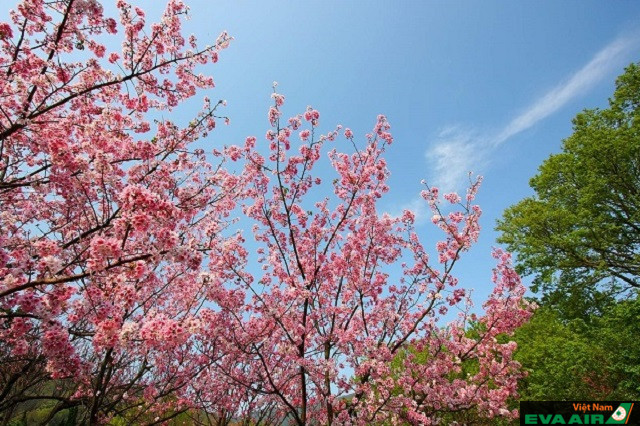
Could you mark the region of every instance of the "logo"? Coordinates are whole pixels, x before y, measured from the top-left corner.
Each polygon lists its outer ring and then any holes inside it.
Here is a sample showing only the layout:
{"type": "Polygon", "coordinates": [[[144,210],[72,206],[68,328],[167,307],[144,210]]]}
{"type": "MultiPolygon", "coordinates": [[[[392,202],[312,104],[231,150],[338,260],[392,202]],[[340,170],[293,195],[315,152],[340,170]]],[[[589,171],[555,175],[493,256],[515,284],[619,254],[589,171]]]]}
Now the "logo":
{"type": "Polygon", "coordinates": [[[606,423],[607,424],[627,424],[632,409],[634,404],[632,403],[621,403],[606,423]]]}
{"type": "Polygon", "coordinates": [[[632,410],[639,403],[627,401],[608,401],[604,402],[586,401],[522,401],[520,405],[520,425],[574,425],[613,425],[617,424],[640,425],[640,409],[632,410]]]}

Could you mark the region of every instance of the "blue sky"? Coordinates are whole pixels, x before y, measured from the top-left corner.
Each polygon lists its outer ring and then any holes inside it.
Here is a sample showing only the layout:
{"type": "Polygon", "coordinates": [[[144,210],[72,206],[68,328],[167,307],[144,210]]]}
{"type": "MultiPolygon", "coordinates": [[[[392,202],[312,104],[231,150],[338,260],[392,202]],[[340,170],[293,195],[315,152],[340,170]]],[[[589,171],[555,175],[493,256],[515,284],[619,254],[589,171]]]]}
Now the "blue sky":
{"type": "MultiPolygon", "coordinates": [[[[235,39],[214,70],[216,97],[227,99],[231,125],[211,134],[211,144],[240,143],[249,133],[261,137],[268,127],[266,116],[272,80],[279,81],[279,91],[287,96],[286,111],[293,115],[311,104],[321,112],[321,126],[328,131],[340,122],[362,135],[373,126],[376,115],[383,112],[391,122],[395,141],[388,152],[392,192],[383,200],[382,208],[393,212],[404,206],[415,208],[429,218],[417,197],[421,180],[451,188],[461,188],[468,170],[484,175],[485,180],[478,199],[483,211],[481,240],[458,267],[462,285],[475,288],[479,300],[490,291],[491,249],[496,243],[495,222],[505,208],[532,193],[527,183],[543,160],[560,149],[562,139],[571,134],[571,119],[584,108],[605,107],[614,87],[614,80],[628,63],[640,60],[640,2],[622,0],[606,2],[598,1],[340,1],[306,2],[288,1],[189,1],[193,15],[188,28],[203,40],[212,40],[225,28],[235,39]]],[[[427,221],[418,227],[425,236],[437,232],[427,221]]]]}

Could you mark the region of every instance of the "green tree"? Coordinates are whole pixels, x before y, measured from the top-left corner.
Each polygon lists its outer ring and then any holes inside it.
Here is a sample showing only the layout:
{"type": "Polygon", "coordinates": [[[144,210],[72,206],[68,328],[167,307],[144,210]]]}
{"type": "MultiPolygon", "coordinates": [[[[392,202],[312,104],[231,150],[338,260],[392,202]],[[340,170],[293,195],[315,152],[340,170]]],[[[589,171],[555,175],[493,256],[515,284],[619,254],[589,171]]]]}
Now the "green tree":
{"type": "Polygon", "coordinates": [[[610,395],[610,399],[640,399],[640,295],[637,291],[634,297],[620,301],[595,322],[595,327],[590,330],[591,341],[598,342],[607,352],[607,363],[606,368],[612,380],[613,386],[610,395]]]}
{"type": "Polygon", "coordinates": [[[605,399],[613,387],[610,376],[601,368],[608,355],[597,342],[592,341],[584,332],[585,328],[581,320],[562,321],[555,310],[541,307],[534,315],[531,321],[517,330],[514,337],[519,346],[515,356],[529,374],[519,382],[519,391],[521,400],[568,400],[605,399]]]}
{"type": "Polygon", "coordinates": [[[640,299],[636,296],[618,302],[601,315],[592,317],[586,322],[582,319],[563,320],[558,310],[546,307],[538,309],[531,321],[518,329],[513,337],[519,346],[515,356],[529,374],[519,382],[520,400],[619,400],[640,398],[640,322],[640,299]]]}
{"type": "Polygon", "coordinates": [[[609,101],[609,108],[586,110],[578,114],[573,121],[574,133],[563,142],[562,153],[552,155],[540,166],[539,173],[529,181],[536,194],[523,200],[506,210],[497,227],[502,234],[498,241],[507,244],[511,251],[517,252],[519,273],[535,275],[533,290],[542,292],[544,305],[560,306],[565,316],[574,317],[600,312],[607,309],[611,301],[609,296],[640,287],[640,69],[637,64],[631,64],[617,80],[615,93],[609,101]]]}
{"type": "Polygon", "coordinates": [[[534,277],[533,290],[541,296],[541,307],[530,322],[516,331],[515,338],[519,346],[515,357],[530,374],[520,382],[521,398],[526,400],[599,399],[634,399],[640,397],[640,285],[640,66],[632,63],[616,81],[616,89],[607,109],[584,110],[573,121],[573,134],[563,142],[561,153],[552,155],[542,164],[530,183],[536,193],[506,210],[497,227],[501,234],[500,241],[517,254],[519,272],[534,277]]]}

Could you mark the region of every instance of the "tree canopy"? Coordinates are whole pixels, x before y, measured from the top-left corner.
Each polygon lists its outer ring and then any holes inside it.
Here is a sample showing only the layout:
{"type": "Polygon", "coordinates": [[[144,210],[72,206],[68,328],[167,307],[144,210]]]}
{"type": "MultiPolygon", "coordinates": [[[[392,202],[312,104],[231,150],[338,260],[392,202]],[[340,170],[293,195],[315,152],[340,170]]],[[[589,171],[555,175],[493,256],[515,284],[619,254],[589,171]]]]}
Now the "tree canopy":
{"type": "Polygon", "coordinates": [[[498,241],[507,244],[510,250],[518,253],[518,272],[535,275],[533,291],[541,290],[550,303],[558,304],[568,294],[575,296],[584,309],[598,309],[604,295],[640,287],[640,109],[640,66],[632,63],[617,80],[615,92],[609,103],[609,108],[584,110],[573,119],[573,134],[563,141],[561,153],[551,155],[540,167],[538,174],[529,181],[536,194],[523,200],[506,210],[497,227],[502,234],[498,241]]]}
{"type": "Polygon", "coordinates": [[[520,397],[524,400],[577,400],[584,399],[607,400],[636,399],[640,396],[640,346],[636,343],[640,330],[640,301],[637,296],[611,306],[600,316],[593,316],[588,322],[581,319],[563,320],[562,314],[553,308],[543,307],[537,310],[531,321],[519,328],[514,336],[518,346],[515,357],[527,370],[528,375],[519,382],[520,397]]]}

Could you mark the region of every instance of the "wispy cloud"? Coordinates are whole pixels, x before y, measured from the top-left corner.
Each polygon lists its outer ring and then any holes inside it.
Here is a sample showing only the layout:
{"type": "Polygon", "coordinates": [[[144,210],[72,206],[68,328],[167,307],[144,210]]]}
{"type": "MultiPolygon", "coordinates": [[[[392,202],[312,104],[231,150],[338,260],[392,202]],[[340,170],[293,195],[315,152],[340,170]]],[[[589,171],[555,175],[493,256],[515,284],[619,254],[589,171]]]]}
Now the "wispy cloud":
{"type": "Polygon", "coordinates": [[[481,136],[470,130],[455,126],[444,129],[437,136],[437,143],[425,152],[426,160],[432,164],[432,172],[439,178],[433,184],[448,192],[456,189],[467,175],[475,169],[484,166],[486,159],[477,148],[479,144],[484,143],[481,136]]]}
{"type": "Polygon", "coordinates": [[[532,127],[545,118],[557,111],[570,101],[585,93],[614,70],[619,68],[628,57],[630,52],[640,44],[640,34],[636,33],[632,36],[621,37],[610,43],[601,50],[584,66],[565,81],[553,88],[529,105],[524,110],[495,132],[482,132],[460,126],[451,126],[441,131],[425,153],[428,162],[432,171],[431,183],[446,191],[460,190],[470,170],[480,171],[488,165],[493,150],[514,136],[532,127]]]}
{"type": "Polygon", "coordinates": [[[568,102],[590,89],[615,68],[619,66],[622,59],[638,42],[638,37],[624,37],[615,40],[600,51],[582,68],[567,81],[555,87],[531,105],[522,113],[510,121],[497,136],[493,142],[494,145],[498,145],[515,135],[533,126],[540,121],[558,110],[568,102]]]}

